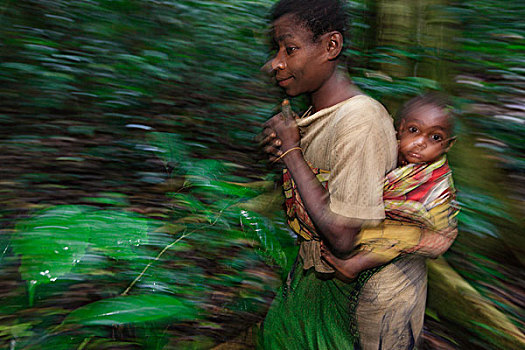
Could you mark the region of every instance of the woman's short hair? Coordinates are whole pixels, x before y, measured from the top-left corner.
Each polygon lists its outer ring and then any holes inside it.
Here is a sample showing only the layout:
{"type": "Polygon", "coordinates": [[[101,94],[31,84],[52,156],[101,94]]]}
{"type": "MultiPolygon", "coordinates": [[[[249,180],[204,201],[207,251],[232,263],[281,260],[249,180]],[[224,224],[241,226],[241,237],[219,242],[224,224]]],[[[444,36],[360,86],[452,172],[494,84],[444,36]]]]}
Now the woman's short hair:
{"type": "Polygon", "coordinates": [[[344,1],[336,0],[282,0],[274,5],[271,14],[271,20],[274,21],[285,15],[293,15],[308,29],[313,33],[313,40],[314,42],[323,34],[334,31],[339,31],[345,38],[348,22],[347,10],[344,1]]]}

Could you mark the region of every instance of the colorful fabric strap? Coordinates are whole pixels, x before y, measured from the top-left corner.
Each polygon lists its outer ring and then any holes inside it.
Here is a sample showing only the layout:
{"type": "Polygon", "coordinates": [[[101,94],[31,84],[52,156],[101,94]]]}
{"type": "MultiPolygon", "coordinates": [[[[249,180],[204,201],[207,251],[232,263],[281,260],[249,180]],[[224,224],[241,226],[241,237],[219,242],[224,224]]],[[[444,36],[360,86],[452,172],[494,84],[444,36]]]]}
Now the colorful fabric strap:
{"type": "MultiPolygon", "coordinates": [[[[457,231],[449,229],[457,226],[456,217],[459,211],[455,200],[456,192],[447,160],[445,155],[432,164],[411,164],[395,169],[386,176],[384,184],[384,192],[383,196],[387,220],[377,227],[364,228],[357,239],[357,248],[377,253],[384,256],[386,261],[390,260],[402,253],[420,253],[430,256],[438,255],[448,249],[454,239],[457,231]],[[432,233],[421,234],[421,225],[430,228],[432,233]]],[[[289,226],[298,236],[307,241],[319,241],[320,239],[299,195],[296,185],[287,169],[283,169],[283,186],[285,198],[285,208],[289,226]]],[[[315,168],[308,164],[323,186],[328,189],[328,180],[330,176],[330,172],[315,168]]]]}
{"type": "MultiPolygon", "coordinates": [[[[285,199],[285,212],[287,216],[287,220],[290,227],[295,233],[307,241],[320,239],[311,220],[308,215],[300,196],[296,185],[287,169],[283,168],[283,187],[285,199]]],[[[327,189],[330,172],[312,167],[310,163],[308,164],[321,184],[327,189]]]]}
{"type": "Polygon", "coordinates": [[[445,155],[432,164],[410,164],[395,169],[388,174],[385,179],[383,197],[386,215],[388,218],[401,221],[416,222],[435,230],[441,230],[447,227],[456,225],[455,218],[458,213],[458,207],[455,201],[456,192],[446,157],[445,155]],[[446,215],[430,211],[443,204],[448,204],[448,209],[446,215]]]}

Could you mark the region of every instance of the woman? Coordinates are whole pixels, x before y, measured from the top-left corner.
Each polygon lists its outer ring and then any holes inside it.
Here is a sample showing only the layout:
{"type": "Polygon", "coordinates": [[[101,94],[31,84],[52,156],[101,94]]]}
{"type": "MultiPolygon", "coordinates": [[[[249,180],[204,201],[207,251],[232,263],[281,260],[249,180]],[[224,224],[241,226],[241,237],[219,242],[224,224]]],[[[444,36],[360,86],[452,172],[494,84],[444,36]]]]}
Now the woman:
{"type": "MultiPolygon", "coordinates": [[[[361,228],[378,224],[384,217],[382,198],[382,181],[387,172],[395,167],[397,154],[395,134],[390,116],[380,103],[363,94],[352,82],[348,76],[337,68],[344,41],[346,18],[342,2],[335,0],[282,0],[277,3],[272,12],[274,45],[277,51],[271,62],[271,69],[279,86],[290,96],[307,95],[311,103],[311,110],[296,122],[284,120],[281,114],[274,116],[265,125],[263,143],[271,161],[284,162],[284,182],[290,226],[298,233],[300,244],[299,257],[268,313],[263,326],[261,345],[268,349],[350,349],[354,347],[368,349],[403,349],[413,347],[421,331],[426,293],[426,272],[423,258],[415,256],[405,257],[385,266],[382,270],[367,270],[351,283],[345,283],[333,277],[333,269],[320,258],[320,242],[326,245],[337,258],[345,258],[352,252],[355,239],[361,228]]],[[[407,225],[406,230],[420,230],[407,225]]]]}

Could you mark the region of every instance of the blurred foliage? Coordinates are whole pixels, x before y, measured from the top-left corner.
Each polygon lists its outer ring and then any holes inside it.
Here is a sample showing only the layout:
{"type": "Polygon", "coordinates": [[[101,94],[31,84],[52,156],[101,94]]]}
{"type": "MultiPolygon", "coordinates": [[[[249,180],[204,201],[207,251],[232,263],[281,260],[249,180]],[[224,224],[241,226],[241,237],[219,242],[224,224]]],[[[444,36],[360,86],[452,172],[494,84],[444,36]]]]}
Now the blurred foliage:
{"type": "MultiPolygon", "coordinates": [[[[272,115],[282,95],[259,70],[268,58],[266,15],[274,1],[212,0],[162,1],[126,0],[62,1],[5,1],[0,4],[0,113],[1,131],[0,204],[0,272],[0,348],[23,349],[207,348],[232,337],[261,319],[282,276],[295,258],[296,248],[279,209],[278,172],[268,169],[253,140],[263,121],[272,115]]],[[[459,192],[461,234],[446,259],[475,292],[523,331],[523,238],[517,228],[523,227],[523,130],[525,122],[523,92],[524,4],[501,0],[449,1],[439,0],[363,0],[350,2],[350,43],[345,50],[346,66],[359,86],[394,112],[404,100],[429,89],[451,92],[458,117],[459,140],[450,156],[459,192]]],[[[449,315],[446,308],[432,302],[425,332],[426,347],[441,342],[452,348],[504,348],[501,337],[511,336],[475,317],[476,324],[449,315]]],[[[298,112],[308,103],[299,97],[291,102],[298,112]]]]}

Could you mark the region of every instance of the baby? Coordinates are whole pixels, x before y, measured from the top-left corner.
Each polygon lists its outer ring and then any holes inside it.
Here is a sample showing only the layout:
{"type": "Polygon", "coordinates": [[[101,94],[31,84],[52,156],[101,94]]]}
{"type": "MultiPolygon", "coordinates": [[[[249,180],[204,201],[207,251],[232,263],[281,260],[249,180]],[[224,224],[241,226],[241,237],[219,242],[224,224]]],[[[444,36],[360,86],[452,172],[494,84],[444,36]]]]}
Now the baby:
{"type": "Polygon", "coordinates": [[[385,179],[383,196],[386,218],[381,226],[362,229],[357,239],[353,255],[346,259],[340,259],[334,256],[324,244],[321,248],[322,256],[336,271],[336,276],[343,280],[350,280],[356,277],[361,271],[385,264],[403,253],[415,253],[434,258],[445,252],[453,242],[457,234],[455,215],[459,212],[455,205],[455,191],[450,170],[445,155],[455,142],[453,134],[453,119],[442,96],[432,94],[428,94],[413,99],[406,103],[400,113],[398,133],[399,150],[398,163],[401,167],[395,169],[387,175],[385,179]],[[397,232],[391,229],[397,225],[418,225],[426,230],[412,230],[418,234],[407,235],[405,230],[397,232]]]}

